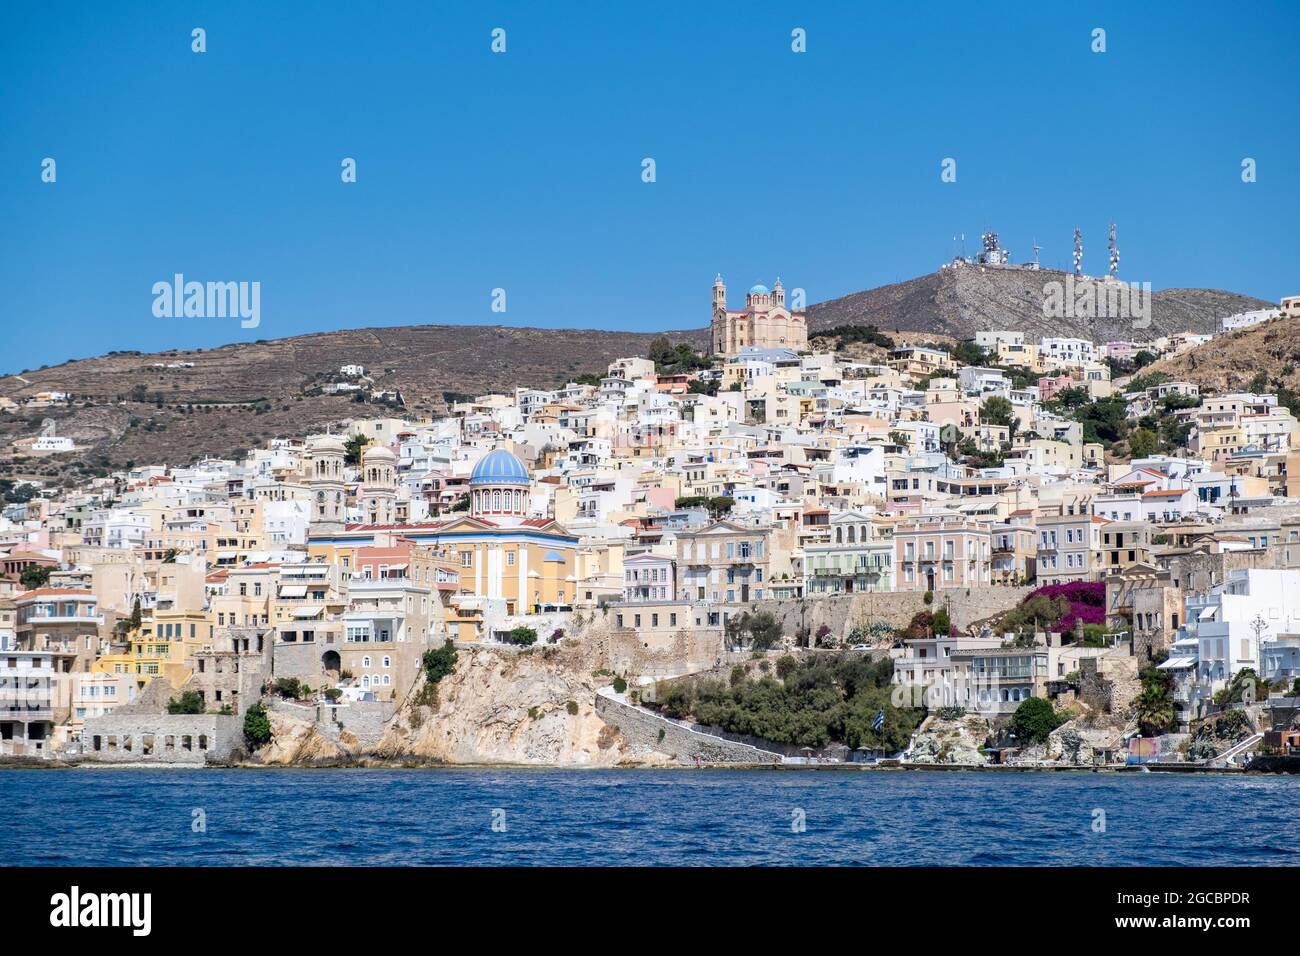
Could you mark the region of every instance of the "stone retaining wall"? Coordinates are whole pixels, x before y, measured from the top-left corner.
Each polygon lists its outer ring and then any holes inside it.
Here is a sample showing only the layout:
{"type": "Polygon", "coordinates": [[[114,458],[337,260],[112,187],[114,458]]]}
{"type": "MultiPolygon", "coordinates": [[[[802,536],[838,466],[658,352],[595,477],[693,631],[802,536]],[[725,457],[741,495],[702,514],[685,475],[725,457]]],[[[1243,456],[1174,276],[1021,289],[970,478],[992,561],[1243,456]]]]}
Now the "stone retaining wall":
{"type": "Polygon", "coordinates": [[[596,712],[606,724],[617,727],[624,740],[627,750],[633,755],[666,754],[682,765],[694,765],[697,757],[704,763],[773,764],[782,762],[780,755],[759,750],[751,746],[696,732],[643,709],[623,702],[604,693],[596,695],[596,712]]]}
{"type": "Polygon", "coordinates": [[[870,592],[822,596],[793,600],[765,600],[756,603],[756,610],[773,614],[782,625],[786,635],[793,636],[803,629],[814,635],[824,623],[838,639],[845,640],[855,624],[884,623],[895,629],[905,627],[915,614],[923,610],[935,611],[947,606],[951,622],[961,631],[975,622],[1016,607],[1035,587],[989,586],[975,589],[942,589],[934,591],[931,605],[925,604],[923,591],[870,592]]]}

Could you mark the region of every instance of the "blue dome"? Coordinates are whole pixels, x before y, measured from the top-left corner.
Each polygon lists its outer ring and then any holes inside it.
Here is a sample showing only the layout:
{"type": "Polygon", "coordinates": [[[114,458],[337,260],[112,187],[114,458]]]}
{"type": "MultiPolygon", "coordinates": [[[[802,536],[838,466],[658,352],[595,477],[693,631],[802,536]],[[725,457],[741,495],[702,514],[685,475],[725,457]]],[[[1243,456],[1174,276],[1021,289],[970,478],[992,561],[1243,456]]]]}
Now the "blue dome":
{"type": "Polygon", "coordinates": [[[755,284],[749,291],[750,294],[767,294],[769,291],[767,287],[761,284],[755,284]]]}
{"type": "Polygon", "coordinates": [[[482,458],[473,469],[470,480],[470,485],[491,484],[516,484],[526,486],[530,483],[527,471],[518,457],[503,449],[497,449],[482,458]]]}

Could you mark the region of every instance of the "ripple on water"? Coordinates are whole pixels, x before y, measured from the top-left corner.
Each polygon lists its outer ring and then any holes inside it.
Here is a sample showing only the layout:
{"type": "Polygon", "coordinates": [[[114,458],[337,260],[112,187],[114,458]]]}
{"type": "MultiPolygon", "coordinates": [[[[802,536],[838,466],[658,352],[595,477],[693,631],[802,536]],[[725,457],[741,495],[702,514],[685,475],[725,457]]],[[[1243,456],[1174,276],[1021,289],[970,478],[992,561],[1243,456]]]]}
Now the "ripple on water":
{"type": "Polygon", "coordinates": [[[166,771],[7,771],[0,775],[0,799],[7,810],[0,830],[0,865],[31,861],[43,865],[382,865],[415,864],[494,865],[678,864],[691,865],[1300,865],[1300,841],[1289,841],[1300,818],[1300,779],[1178,775],[857,773],[734,771],[564,771],[533,768],[516,770],[166,771]],[[193,833],[191,811],[200,806],[207,812],[207,833],[193,833]],[[1096,809],[1106,810],[1106,830],[1098,834],[1092,826],[1096,809]],[[493,830],[495,810],[505,810],[506,830],[493,830]]]}

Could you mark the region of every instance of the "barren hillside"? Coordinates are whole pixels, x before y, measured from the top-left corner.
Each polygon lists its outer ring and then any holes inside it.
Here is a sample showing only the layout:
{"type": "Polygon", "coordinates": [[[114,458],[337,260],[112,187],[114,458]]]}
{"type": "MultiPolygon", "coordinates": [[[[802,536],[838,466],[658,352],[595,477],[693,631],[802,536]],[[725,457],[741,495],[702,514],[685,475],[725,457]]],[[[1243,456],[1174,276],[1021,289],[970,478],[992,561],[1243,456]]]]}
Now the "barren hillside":
{"type": "Polygon", "coordinates": [[[853,294],[809,307],[809,326],[812,331],[846,325],[876,325],[879,329],[943,333],[958,339],[971,338],[979,331],[1005,329],[1025,332],[1028,337],[1076,335],[1099,341],[1126,340],[1184,331],[1204,332],[1213,330],[1219,317],[1270,306],[1274,304],[1236,293],[1203,289],[1169,289],[1152,292],[1151,326],[1136,330],[1130,320],[1096,320],[1091,323],[1071,318],[1048,318],[1043,315],[1044,287],[1048,282],[1066,282],[1066,272],[963,265],[943,269],[911,280],[853,294]]]}
{"type": "Polygon", "coordinates": [[[1144,372],[1162,372],[1176,379],[1194,382],[1204,391],[1219,392],[1246,388],[1261,373],[1271,389],[1280,386],[1300,391],[1300,319],[1275,319],[1267,323],[1217,337],[1206,344],[1149,366],[1144,372]]]}

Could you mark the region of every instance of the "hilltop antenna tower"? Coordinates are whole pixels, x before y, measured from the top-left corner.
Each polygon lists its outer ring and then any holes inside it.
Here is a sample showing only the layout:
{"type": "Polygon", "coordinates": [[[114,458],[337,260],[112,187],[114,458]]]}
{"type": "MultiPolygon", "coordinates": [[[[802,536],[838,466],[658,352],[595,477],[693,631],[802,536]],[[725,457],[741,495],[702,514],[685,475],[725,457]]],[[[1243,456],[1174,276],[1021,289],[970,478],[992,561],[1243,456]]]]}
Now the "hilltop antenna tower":
{"type": "Polygon", "coordinates": [[[1116,224],[1112,221],[1109,225],[1109,234],[1108,238],[1109,254],[1109,277],[1113,279],[1117,278],[1120,257],[1117,245],[1116,230],[1116,224]]]}
{"type": "Polygon", "coordinates": [[[1036,269],[1040,268],[1040,246],[1036,243],[1036,237],[1033,241],[1033,264],[1036,269]]]}
{"type": "Polygon", "coordinates": [[[1074,274],[1077,278],[1082,276],[1081,268],[1083,249],[1081,234],[1081,230],[1076,227],[1074,234],[1073,264],[1074,274]]]}

